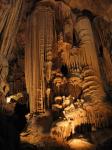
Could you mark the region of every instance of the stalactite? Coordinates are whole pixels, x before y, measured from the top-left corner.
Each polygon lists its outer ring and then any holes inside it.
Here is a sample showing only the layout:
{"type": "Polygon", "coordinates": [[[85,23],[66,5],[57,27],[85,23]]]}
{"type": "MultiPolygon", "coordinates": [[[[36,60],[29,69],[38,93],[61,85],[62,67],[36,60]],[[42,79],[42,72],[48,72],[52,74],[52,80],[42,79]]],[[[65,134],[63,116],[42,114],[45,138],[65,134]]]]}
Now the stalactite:
{"type": "Polygon", "coordinates": [[[59,33],[57,34],[59,34],[61,31],[64,38],[64,42],[66,42],[72,44],[73,44],[73,25],[71,13],[71,8],[70,10],[69,6],[64,3],[60,1],[57,1],[56,6],[56,18],[58,21],[58,23],[56,23],[60,26],[58,27],[57,25],[58,31],[59,33]]]}
{"type": "Polygon", "coordinates": [[[53,34],[51,33],[56,31],[52,31],[54,24],[54,19],[52,22],[52,18],[54,18],[54,12],[52,9],[52,12],[47,12],[46,17],[46,21],[45,24],[46,22],[45,35],[46,33],[45,45],[46,49],[45,50],[46,52],[45,53],[46,67],[46,71],[45,69],[46,74],[46,78],[47,82],[49,82],[51,78],[51,74],[52,64],[52,57],[53,53],[52,55],[53,46],[55,39],[55,34],[53,34]],[[47,17],[48,15],[49,17],[48,19],[47,17]]]}

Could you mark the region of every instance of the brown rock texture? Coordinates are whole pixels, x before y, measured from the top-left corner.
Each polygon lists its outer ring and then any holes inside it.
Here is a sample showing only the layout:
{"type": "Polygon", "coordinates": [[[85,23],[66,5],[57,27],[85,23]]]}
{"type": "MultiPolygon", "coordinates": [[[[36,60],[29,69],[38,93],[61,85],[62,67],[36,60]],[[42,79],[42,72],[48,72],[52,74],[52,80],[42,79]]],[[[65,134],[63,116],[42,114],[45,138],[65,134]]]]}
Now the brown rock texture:
{"type": "Polygon", "coordinates": [[[79,0],[71,0],[69,4],[72,8],[78,8],[82,10],[85,9],[87,9],[93,12],[94,14],[102,16],[106,19],[107,19],[112,21],[112,0],[83,0],[85,1],[79,0]]]}

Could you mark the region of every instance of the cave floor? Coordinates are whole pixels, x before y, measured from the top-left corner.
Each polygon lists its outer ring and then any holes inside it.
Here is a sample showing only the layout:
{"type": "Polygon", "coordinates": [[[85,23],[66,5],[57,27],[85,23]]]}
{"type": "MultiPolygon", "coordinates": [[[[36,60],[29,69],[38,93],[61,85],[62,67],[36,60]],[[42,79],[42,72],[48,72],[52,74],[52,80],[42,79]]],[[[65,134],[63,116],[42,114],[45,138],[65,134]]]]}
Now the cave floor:
{"type": "Polygon", "coordinates": [[[112,148],[112,129],[110,128],[108,129],[100,130],[96,132],[92,132],[90,137],[88,138],[85,137],[80,135],[79,137],[75,136],[70,139],[66,141],[57,140],[52,138],[49,133],[43,134],[34,131],[34,133],[30,134],[26,134],[26,136],[23,132],[20,137],[21,137],[21,149],[24,150],[58,150],[92,150],[111,150],[112,148]]]}

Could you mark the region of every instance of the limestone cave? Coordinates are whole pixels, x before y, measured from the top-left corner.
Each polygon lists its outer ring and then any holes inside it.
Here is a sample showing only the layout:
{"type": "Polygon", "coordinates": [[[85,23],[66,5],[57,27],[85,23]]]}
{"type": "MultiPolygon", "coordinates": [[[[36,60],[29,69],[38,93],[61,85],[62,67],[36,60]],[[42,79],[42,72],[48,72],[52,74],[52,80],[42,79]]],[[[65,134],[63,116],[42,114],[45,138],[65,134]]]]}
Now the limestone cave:
{"type": "Polygon", "coordinates": [[[0,149],[4,150],[112,150],[112,0],[31,0],[0,0],[0,149]]]}

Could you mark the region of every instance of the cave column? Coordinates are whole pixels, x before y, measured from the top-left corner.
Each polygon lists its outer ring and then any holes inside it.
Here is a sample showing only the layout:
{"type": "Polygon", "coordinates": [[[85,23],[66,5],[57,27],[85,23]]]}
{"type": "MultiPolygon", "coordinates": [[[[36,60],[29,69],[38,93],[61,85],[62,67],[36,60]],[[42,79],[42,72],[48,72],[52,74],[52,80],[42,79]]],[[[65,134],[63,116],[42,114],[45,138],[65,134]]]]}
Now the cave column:
{"type": "MultiPolygon", "coordinates": [[[[49,7],[47,7],[41,2],[40,1],[40,6],[37,2],[37,6],[34,12],[29,16],[28,27],[28,38],[27,45],[25,53],[25,71],[26,85],[29,96],[30,102],[30,112],[33,113],[43,113],[45,109],[44,103],[45,97],[45,90],[46,92],[45,84],[46,80],[45,79],[46,71],[45,73],[46,60],[48,60],[47,55],[48,57],[48,53],[53,53],[50,51],[52,51],[54,40],[55,35],[54,34],[54,14],[53,10],[49,7]]],[[[48,67],[49,69],[51,68],[49,67],[48,67]]]]}
{"type": "Polygon", "coordinates": [[[96,49],[94,39],[92,28],[89,20],[87,17],[82,16],[78,18],[76,24],[75,29],[76,27],[76,32],[78,33],[80,41],[81,41],[80,47],[81,57],[80,64],[82,64],[82,66],[85,62],[86,65],[92,66],[92,67],[96,72],[99,77],[100,75],[99,66],[98,61],[96,49]]]}

